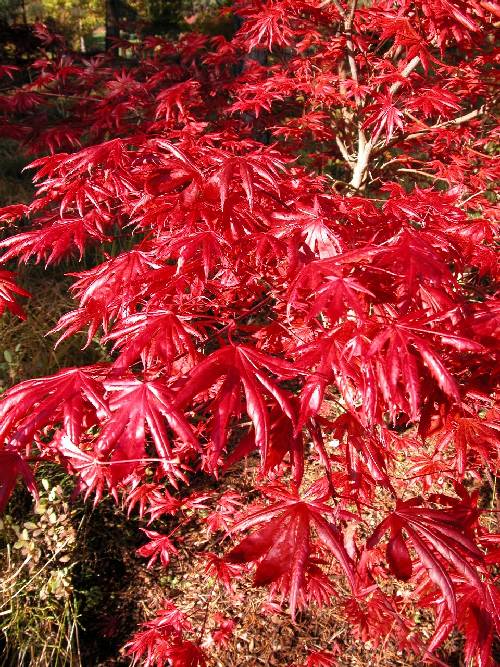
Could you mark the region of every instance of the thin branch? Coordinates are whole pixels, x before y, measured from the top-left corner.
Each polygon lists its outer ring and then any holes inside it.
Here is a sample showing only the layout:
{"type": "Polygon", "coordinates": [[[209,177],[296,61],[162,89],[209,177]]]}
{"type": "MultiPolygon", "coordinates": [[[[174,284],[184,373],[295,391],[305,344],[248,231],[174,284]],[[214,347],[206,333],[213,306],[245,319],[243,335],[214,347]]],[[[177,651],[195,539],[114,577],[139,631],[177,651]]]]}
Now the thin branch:
{"type": "MultiPolygon", "coordinates": [[[[367,142],[360,128],[360,138],[358,146],[358,154],[350,185],[358,191],[364,184],[368,170],[369,162],[373,149],[379,137],[382,128],[381,127],[367,142]]],[[[396,93],[402,85],[403,79],[408,77],[411,72],[416,68],[420,61],[419,57],[415,56],[407,64],[401,72],[401,79],[391,85],[390,90],[391,94],[396,93]]]]}
{"type": "MultiPolygon", "coordinates": [[[[405,67],[401,72],[401,78],[406,79],[412,71],[416,68],[420,61],[420,56],[415,56],[405,67]]],[[[392,84],[389,90],[391,94],[395,94],[403,84],[403,80],[398,80],[392,84]]]]}
{"type": "Polygon", "coordinates": [[[435,181],[442,181],[446,183],[450,183],[447,179],[440,177],[434,175],[424,171],[416,169],[408,168],[400,168],[396,170],[399,172],[411,173],[415,174],[431,179],[435,181]]]}
{"type": "Polygon", "coordinates": [[[337,10],[342,18],[345,19],[346,17],[345,11],[344,10],[338,1],[339,0],[331,0],[333,5],[334,5],[337,10]]]}
{"type": "Polygon", "coordinates": [[[427,131],[432,128],[431,127],[421,120],[419,119],[410,112],[408,110],[404,110],[404,114],[410,118],[413,122],[422,127],[422,131],[427,131]]]}
{"type": "Polygon", "coordinates": [[[351,168],[355,163],[355,161],[353,158],[349,153],[344,143],[340,137],[336,135],[335,140],[337,145],[342,155],[351,168]]]}
{"type": "Polygon", "coordinates": [[[12,575],[7,578],[2,580],[1,588],[0,590],[4,593],[7,589],[6,584],[16,579],[22,570],[25,565],[32,559],[32,555],[30,553],[25,559],[21,565],[19,567],[12,575]]]}
{"type": "Polygon", "coordinates": [[[22,591],[26,589],[57,557],[59,553],[65,549],[68,545],[68,541],[66,541],[61,545],[60,545],[54,553],[34,575],[10,597],[6,603],[0,607],[1,610],[5,609],[12,600],[20,595],[22,591]]]}
{"type": "MultiPolygon", "coordinates": [[[[421,135],[432,131],[438,129],[452,125],[460,125],[483,115],[485,114],[486,109],[484,105],[479,108],[471,111],[459,117],[430,126],[425,126],[425,129],[420,130],[407,135],[403,135],[395,138],[387,144],[378,147],[374,149],[373,154],[375,156],[402,141],[407,141],[421,137],[421,135]]],[[[420,124],[424,125],[422,121],[415,120],[420,124]]]]}
{"type": "Polygon", "coordinates": [[[483,106],[479,108],[471,111],[457,118],[456,118],[441,122],[431,126],[427,125],[407,111],[404,112],[416,123],[422,126],[423,129],[414,134],[420,135],[423,132],[430,131],[451,125],[460,125],[482,115],[485,111],[485,107],[483,106]]]}
{"type": "Polygon", "coordinates": [[[354,81],[358,82],[358,76],[357,67],[354,55],[354,48],[352,40],[352,29],[357,2],[357,0],[353,0],[350,9],[349,15],[345,19],[344,25],[345,29],[348,60],[352,78],[354,81]]]}
{"type": "Polygon", "coordinates": [[[449,125],[459,125],[480,116],[484,114],[485,110],[485,105],[468,113],[462,116],[442,123],[434,127],[443,127],[449,125]]]}
{"type": "Polygon", "coordinates": [[[106,98],[99,97],[95,96],[84,96],[71,94],[57,93],[47,91],[31,90],[27,90],[19,89],[21,91],[38,95],[61,98],[73,100],[96,101],[96,102],[105,100],[106,98]]]}

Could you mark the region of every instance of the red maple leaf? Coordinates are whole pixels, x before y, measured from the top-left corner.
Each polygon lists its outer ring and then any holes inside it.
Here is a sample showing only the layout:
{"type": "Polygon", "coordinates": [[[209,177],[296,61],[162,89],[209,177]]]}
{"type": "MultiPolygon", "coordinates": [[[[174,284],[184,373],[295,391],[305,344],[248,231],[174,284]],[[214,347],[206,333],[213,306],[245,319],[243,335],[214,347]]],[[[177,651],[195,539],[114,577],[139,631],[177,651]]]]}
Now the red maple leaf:
{"type": "Polygon", "coordinates": [[[1,270],[0,273],[0,317],[7,308],[9,310],[15,315],[22,319],[26,319],[26,315],[15,299],[15,295],[30,297],[30,294],[25,290],[17,285],[14,280],[14,275],[12,272],[1,270]]]}
{"type": "Polygon", "coordinates": [[[147,568],[150,568],[156,561],[159,557],[163,567],[167,567],[170,561],[171,556],[178,554],[178,551],[171,541],[168,536],[163,535],[155,531],[145,529],[141,529],[150,540],[149,542],[136,550],[137,555],[147,558],[149,558],[147,568]]]}
{"type": "Polygon", "coordinates": [[[116,482],[121,481],[140,465],[142,459],[146,458],[146,427],[153,442],[164,471],[174,484],[177,476],[182,477],[182,471],[175,459],[167,426],[167,424],[183,443],[195,450],[200,450],[200,446],[184,414],[177,406],[173,393],[161,382],[154,380],[142,382],[132,377],[127,379],[107,381],[105,386],[110,395],[109,404],[110,414],[104,424],[95,446],[96,453],[101,457],[111,457],[110,476],[116,482]]]}
{"type": "Polygon", "coordinates": [[[386,140],[386,144],[390,141],[393,135],[395,128],[404,129],[403,113],[395,104],[392,96],[389,92],[388,94],[379,96],[377,102],[366,107],[364,111],[368,115],[365,121],[365,126],[373,125],[373,129],[375,136],[381,135],[382,130],[385,130],[386,140]]]}
{"type": "Polygon", "coordinates": [[[58,438],[65,434],[72,443],[78,443],[89,426],[95,424],[97,415],[102,416],[108,413],[102,382],[97,369],[81,367],[65,369],[54,375],[26,381],[15,386],[3,394],[0,404],[0,441],[7,441],[18,447],[28,447],[32,445],[33,439],[41,430],[50,425],[59,425],[58,438]]]}
{"type": "Polygon", "coordinates": [[[341,535],[336,527],[323,517],[327,514],[332,515],[333,509],[324,503],[324,498],[313,498],[309,496],[311,490],[305,493],[303,498],[296,493],[291,493],[281,488],[268,489],[269,494],[278,499],[275,503],[236,522],[231,529],[231,533],[242,531],[263,523],[265,524],[248,536],[225,557],[232,563],[243,563],[259,561],[255,574],[254,581],[255,586],[265,585],[277,580],[286,574],[290,581],[290,607],[293,618],[295,614],[298,594],[303,585],[307,566],[312,550],[310,531],[314,527],[320,542],[335,556],[354,590],[356,586],[353,564],[345,549],[341,535]]]}
{"type": "Polygon", "coordinates": [[[240,415],[242,411],[241,388],[245,397],[245,409],[253,424],[255,432],[255,443],[266,460],[270,426],[269,413],[263,393],[271,396],[290,420],[294,421],[294,412],[290,401],[289,392],[279,388],[269,376],[269,371],[281,378],[288,378],[297,376],[297,370],[290,364],[280,359],[274,358],[248,346],[238,345],[228,345],[214,352],[190,372],[184,385],[177,394],[177,403],[182,406],[188,404],[194,396],[205,393],[215,386],[215,396],[210,402],[210,408],[213,413],[213,423],[211,431],[212,450],[209,456],[209,466],[213,471],[216,467],[218,459],[227,441],[228,429],[231,417],[240,415]]]}
{"type": "Polygon", "coordinates": [[[39,499],[35,480],[30,467],[18,452],[9,450],[0,450],[0,515],[5,509],[8,501],[17,481],[18,477],[22,477],[27,487],[35,499],[39,499]]]}
{"type": "Polygon", "coordinates": [[[482,551],[477,547],[472,538],[471,524],[476,523],[478,514],[476,508],[464,509],[456,499],[440,495],[434,499],[443,506],[438,509],[428,509],[421,498],[415,498],[405,501],[398,501],[396,509],[379,524],[367,542],[367,549],[374,548],[387,530],[391,533],[386,550],[387,561],[393,574],[404,581],[412,576],[412,561],[403,533],[407,536],[417,555],[432,581],[440,588],[452,616],[456,620],[456,593],[452,578],[445,568],[443,562],[467,578],[471,585],[481,591],[484,586],[479,576],[481,563],[485,560],[482,551]]]}

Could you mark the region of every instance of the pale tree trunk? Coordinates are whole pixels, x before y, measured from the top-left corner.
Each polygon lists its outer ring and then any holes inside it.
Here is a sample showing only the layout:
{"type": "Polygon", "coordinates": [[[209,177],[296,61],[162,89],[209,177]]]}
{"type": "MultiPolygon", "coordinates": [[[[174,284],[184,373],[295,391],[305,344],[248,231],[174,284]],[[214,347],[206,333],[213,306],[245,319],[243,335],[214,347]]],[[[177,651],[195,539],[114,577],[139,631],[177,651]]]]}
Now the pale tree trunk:
{"type": "MultiPolygon", "coordinates": [[[[352,178],[350,184],[352,188],[356,190],[363,189],[366,184],[371,153],[380,135],[380,131],[367,140],[364,135],[359,137],[358,146],[358,151],[356,163],[353,170],[352,178]]],[[[401,76],[405,78],[409,76],[414,69],[416,68],[420,61],[419,57],[415,56],[406,66],[401,72],[401,76]]],[[[392,84],[390,91],[391,95],[394,95],[402,85],[401,80],[392,84]]]]}
{"type": "Polygon", "coordinates": [[[85,53],[86,51],[85,39],[84,38],[82,21],[81,17],[79,17],[78,22],[78,28],[79,44],[81,53],[85,53]]]}
{"type": "MultiPolygon", "coordinates": [[[[346,146],[340,137],[336,137],[336,142],[341,153],[352,171],[350,184],[351,194],[365,188],[368,179],[370,162],[372,152],[379,138],[380,131],[375,133],[371,136],[366,135],[361,120],[361,113],[363,104],[359,97],[355,96],[357,113],[350,116],[350,120],[357,123],[357,146],[354,150],[354,154],[350,154],[346,146]],[[357,115],[357,121],[353,120],[357,115]]],[[[331,0],[337,9],[343,21],[343,29],[346,39],[346,58],[349,71],[353,81],[359,83],[358,70],[355,55],[355,48],[352,33],[358,0],[352,0],[345,10],[338,0],[331,0]]],[[[415,56],[400,73],[403,78],[408,77],[420,62],[419,57],[415,56]]],[[[390,86],[390,93],[395,94],[403,84],[399,80],[390,86]]]]}

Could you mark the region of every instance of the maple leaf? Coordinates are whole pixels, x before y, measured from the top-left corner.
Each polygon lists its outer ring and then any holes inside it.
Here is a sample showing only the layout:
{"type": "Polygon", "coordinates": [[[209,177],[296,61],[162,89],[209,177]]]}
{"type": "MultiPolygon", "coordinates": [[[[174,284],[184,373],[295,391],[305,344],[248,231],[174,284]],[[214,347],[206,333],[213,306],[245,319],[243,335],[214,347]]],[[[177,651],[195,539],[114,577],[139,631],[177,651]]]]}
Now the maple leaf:
{"type": "Polygon", "coordinates": [[[233,112],[252,112],[257,119],[263,111],[271,111],[273,102],[283,100],[284,94],[277,91],[267,89],[261,85],[255,85],[247,84],[244,93],[239,94],[237,101],[232,104],[228,111],[233,112]]]}
{"type": "Polygon", "coordinates": [[[271,2],[261,3],[254,9],[247,9],[244,12],[245,20],[238,34],[242,38],[244,38],[246,47],[249,52],[259,46],[267,46],[268,50],[272,50],[273,45],[284,46],[289,45],[294,33],[287,23],[288,14],[287,13],[288,6],[286,2],[280,2],[275,0],[271,2]]]}
{"type": "Polygon", "coordinates": [[[345,549],[341,535],[338,530],[324,518],[324,514],[332,514],[333,509],[325,504],[321,498],[309,498],[306,491],[304,498],[284,490],[276,490],[277,502],[238,521],[231,528],[231,533],[243,531],[262,523],[266,524],[248,536],[236,547],[227,554],[226,559],[231,563],[243,563],[259,561],[253,582],[257,586],[264,585],[277,580],[284,575],[290,576],[290,606],[292,617],[295,617],[298,594],[304,584],[306,568],[312,549],[310,531],[313,526],[321,542],[338,560],[353,589],[356,587],[353,564],[345,549]]]}
{"type": "Polygon", "coordinates": [[[500,459],[500,439],[499,437],[500,425],[497,421],[492,421],[475,417],[461,417],[457,416],[454,420],[455,431],[454,436],[454,442],[456,453],[456,466],[457,472],[461,475],[465,474],[467,462],[467,454],[469,450],[475,450],[480,454],[483,460],[492,461],[497,460],[497,466],[500,459]]]}
{"type": "MultiPolygon", "coordinates": [[[[331,652],[323,651],[313,651],[308,654],[305,662],[303,667],[334,667],[336,664],[336,660],[335,653],[331,652]]],[[[334,648],[338,648],[337,646],[334,648]]]]}
{"type": "Polygon", "coordinates": [[[188,640],[184,640],[175,643],[171,646],[166,648],[164,652],[166,658],[169,660],[172,667],[206,667],[207,662],[203,651],[195,644],[188,640]]]}
{"type": "MultiPolygon", "coordinates": [[[[123,317],[130,315],[134,308],[135,304],[141,300],[144,286],[144,277],[149,271],[163,268],[146,253],[137,249],[133,249],[110,259],[95,268],[78,273],[78,279],[73,285],[71,289],[79,300],[80,310],[90,306],[89,310],[93,315],[95,311],[98,318],[96,322],[89,321],[94,326],[102,325],[106,333],[110,322],[119,315],[123,317]]],[[[56,329],[62,328],[60,323],[56,329]]]]}
{"type": "Polygon", "coordinates": [[[385,457],[388,448],[385,442],[385,434],[382,430],[377,434],[369,429],[365,429],[357,416],[348,411],[333,420],[331,427],[332,435],[341,442],[346,437],[346,458],[347,470],[355,485],[360,485],[361,470],[357,459],[360,454],[367,466],[370,474],[376,482],[390,488],[391,484],[387,474],[385,457]]]}
{"type": "Polygon", "coordinates": [[[166,665],[168,660],[171,667],[204,667],[206,663],[204,655],[201,650],[193,643],[183,638],[183,632],[192,630],[192,626],[183,612],[176,608],[171,602],[167,601],[163,608],[157,612],[157,616],[150,621],[146,621],[143,625],[144,630],[137,632],[125,646],[127,654],[134,656],[134,665],[140,658],[146,667],[158,667],[166,665]]]}
{"type": "Polygon", "coordinates": [[[202,231],[189,234],[184,231],[178,238],[171,239],[169,243],[169,249],[173,256],[177,256],[177,274],[182,274],[186,266],[194,266],[204,277],[206,281],[213,272],[215,268],[223,261],[224,253],[229,250],[230,244],[218,234],[212,231],[202,231]]]}
{"type": "Polygon", "coordinates": [[[209,576],[214,577],[222,584],[225,590],[229,593],[233,591],[233,579],[241,575],[241,567],[233,564],[228,563],[225,559],[212,552],[205,552],[199,555],[205,562],[204,572],[209,576]]]}
{"type": "Polygon", "coordinates": [[[15,204],[11,205],[0,207],[0,222],[13,222],[23,218],[28,212],[30,208],[25,204],[15,204]]]}
{"type": "Polygon", "coordinates": [[[100,457],[94,455],[92,451],[87,451],[75,445],[67,435],[63,435],[58,440],[57,449],[68,469],[77,476],[77,482],[76,489],[83,493],[85,501],[89,498],[91,494],[94,494],[94,505],[96,505],[102,498],[107,488],[117,502],[118,496],[116,486],[109,474],[108,468],[100,457]]]}
{"type": "Polygon", "coordinates": [[[0,261],[6,262],[15,257],[24,262],[28,261],[31,257],[35,257],[37,263],[45,259],[46,265],[54,264],[69,256],[76,249],[81,260],[85,248],[91,240],[103,241],[108,239],[102,230],[104,216],[99,216],[99,221],[96,225],[96,216],[92,211],[83,218],[67,218],[63,221],[56,221],[50,225],[46,225],[43,229],[39,229],[12,236],[0,242],[0,248],[5,250],[0,261]]]}
{"type": "Polygon", "coordinates": [[[0,515],[4,511],[17,481],[18,477],[22,477],[28,489],[36,500],[38,500],[38,495],[36,483],[32,472],[29,466],[16,450],[0,449],[0,515]]]}
{"type": "Polygon", "coordinates": [[[455,479],[456,473],[448,464],[438,452],[431,453],[423,452],[420,454],[413,454],[409,459],[410,465],[408,469],[408,478],[417,478],[421,481],[424,492],[428,492],[437,476],[455,479]]]}
{"type": "Polygon", "coordinates": [[[0,78],[5,77],[5,76],[11,79],[13,79],[13,73],[20,70],[20,68],[16,66],[12,65],[1,65],[0,68],[0,78]]]}
{"type": "Polygon", "coordinates": [[[211,512],[206,518],[207,527],[209,532],[216,532],[220,530],[228,530],[229,527],[233,520],[235,512],[237,511],[242,504],[240,494],[234,491],[227,490],[217,500],[215,511],[211,512]]]}
{"type": "Polygon", "coordinates": [[[192,105],[196,98],[200,86],[199,82],[193,80],[189,80],[184,82],[173,85],[160,92],[156,99],[158,103],[156,113],[156,118],[164,116],[168,122],[172,117],[181,120],[187,120],[189,113],[186,108],[192,105]]]}
{"type": "Polygon", "coordinates": [[[374,136],[378,136],[385,128],[386,144],[390,141],[397,126],[400,130],[404,130],[403,113],[395,104],[392,96],[390,93],[378,96],[377,102],[364,108],[365,114],[368,114],[364,122],[365,127],[373,125],[374,136]]]}
{"type": "Polygon", "coordinates": [[[434,114],[438,113],[445,117],[460,109],[459,101],[456,95],[436,86],[429,89],[422,88],[417,95],[410,99],[409,105],[413,110],[422,111],[425,119],[434,114]]]}
{"type": "Polygon", "coordinates": [[[306,289],[311,303],[307,315],[308,321],[316,318],[321,314],[327,317],[329,322],[334,325],[342,318],[346,317],[351,309],[361,321],[366,318],[368,297],[376,297],[371,291],[360,284],[355,278],[343,275],[342,270],[329,269],[320,262],[310,262],[300,273],[291,288],[289,300],[289,304],[298,305],[298,290],[306,289]]]}
{"type": "Polygon", "coordinates": [[[327,386],[334,381],[348,409],[355,414],[361,400],[363,412],[372,419],[375,412],[377,395],[374,389],[375,382],[370,372],[369,365],[361,366],[357,358],[366,349],[366,340],[359,336],[355,327],[351,321],[347,321],[318,336],[312,343],[300,347],[297,352],[302,364],[310,364],[316,366],[315,371],[309,375],[301,393],[301,403],[299,424],[303,426],[310,417],[314,417],[319,413],[327,386]]]}
{"type": "Polygon", "coordinates": [[[233,635],[236,624],[232,619],[224,616],[217,611],[212,617],[212,621],[216,623],[215,629],[211,631],[211,638],[215,645],[220,646],[224,646],[229,642],[233,635]]]}
{"type": "Polygon", "coordinates": [[[170,561],[171,556],[179,553],[171,541],[168,536],[163,535],[155,531],[145,529],[141,529],[150,540],[149,542],[136,550],[137,555],[144,557],[149,558],[147,566],[149,570],[159,557],[163,567],[167,567],[170,561]]]}
{"type": "MultiPolygon", "coordinates": [[[[436,249],[430,239],[407,229],[404,229],[389,240],[386,247],[380,250],[377,256],[379,268],[389,271],[395,276],[394,280],[400,285],[397,294],[397,301],[404,314],[414,304],[422,290],[435,286],[440,286],[439,296],[444,297],[451,293],[455,286],[454,278],[448,266],[442,260],[441,254],[442,250],[436,249]]],[[[418,221],[422,216],[429,215],[429,205],[425,202],[410,200],[405,197],[402,201],[392,197],[383,209],[389,214],[395,210],[394,215],[400,218],[402,214],[406,219],[418,221]]],[[[379,281],[381,276],[376,276],[379,281]]],[[[390,289],[394,288],[393,282],[390,289]]]]}
{"type": "Polygon", "coordinates": [[[127,517],[129,517],[138,504],[138,517],[142,520],[147,509],[151,508],[161,495],[161,487],[155,483],[142,483],[137,479],[128,493],[126,498],[127,512],[127,517]]]}
{"type": "MultiPolygon", "coordinates": [[[[483,666],[491,665],[492,645],[494,640],[500,629],[500,594],[496,585],[492,582],[486,582],[482,591],[464,581],[456,580],[455,582],[460,592],[457,601],[457,609],[458,623],[465,637],[465,658],[471,662],[483,666]]],[[[440,646],[453,629],[454,625],[454,619],[445,605],[439,605],[438,610],[438,621],[436,631],[429,641],[428,652],[433,651],[440,646]]]]}
{"type": "Polygon", "coordinates": [[[265,193],[271,190],[279,195],[279,190],[277,186],[279,173],[284,169],[284,163],[275,156],[258,155],[241,157],[231,156],[223,159],[222,165],[213,175],[211,181],[219,188],[221,209],[225,210],[225,206],[228,199],[230,185],[234,185],[235,181],[234,174],[239,171],[242,187],[245,193],[250,211],[253,208],[256,190],[265,193]]]}
{"type": "Polygon", "coordinates": [[[355,599],[348,600],[346,604],[346,610],[350,619],[353,634],[358,639],[365,642],[369,641],[377,647],[390,637],[397,637],[399,645],[413,652],[420,653],[425,649],[422,643],[413,635],[414,625],[398,612],[398,608],[393,599],[383,594],[379,589],[375,589],[367,599],[361,603],[355,599]]]}
{"type": "Polygon", "coordinates": [[[287,139],[294,138],[301,138],[305,130],[309,131],[316,140],[330,140],[334,138],[334,134],[329,126],[329,120],[326,113],[319,111],[311,111],[298,118],[291,118],[287,120],[283,126],[273,126],[271,129],[274,135],[281,135],[287,139]]]}
{"type": "Polygon", "coordinates": [[[168,369],[178,355],[188,355],[192,366],[199,356],[193,343],[193,338],[202,339],[202,334],[188,323],[190,318],[186,315],[178,316],[170,311],[155,310],[137,314],[121,319],[103,339],[103,342],[114,341],[113,351],[119,349],[120,353],[113,365],[118,370],[123,370],[128,368],[141,358],[144,369],[153,366],[155,362],[161,361],[168,369]]]}
{"type": "Polygon", "coordinates": [[[266,460],[269,437],[269,413],[262,392],[271,396],[290,420],[294,421],[294,412],[287,392],[279,388],[261,368],[282,378],[296,377],[297,371],[294,366],[283,360],[269,356],[257,350],[241,345],[228,345],[213,353],[191,370],[184,385],[177,393],[177,403],[182,406],[188,404],[196,395],[205,393],[214,385],[218,387],[210,404],[214,416],[211,432],[212,450],[209,457],[210,469],[215,471],[218,459],[227,441],[227,432],[231,416],[241,414],[241,386],[245,396],[245,409],[253,424],[255,432],[255,443],[266,460]]]}
{"type": "Polygon", "coordinates": [[[167,429],[167,424],[181,440],[195,450],[200,450],[200,446],[184,414],[176,405],[174,394],[161,382],[154,380],[142,382],[134,378],[105,381],[106,390],[111,394],[109,401],[109,415],[95,444],[95,452],[101,456],[111,456],[112,465],[110,474],[114,482],[121,481],[131,473],[146,456],[146,426],[161,462],[161,467],[174,484],[177,476],[183,476],[174,455],[167,429]]]}
{"type": "Polygon", "coordinates": [[[79,443],[87,427],[95,423],[97,415],[101,417],[107,414],[108,410],[104,397],[104,391],[99,375],[99,369],[92,366],[66,369],[54,375],[25,381],[13,387],[3,394],[0,403],[0,442],[6,441],[17,447],[31,447],[35,434],[48,426],[59,424],[59,435],[65,435],[74,443],[79,443]]]}
{"type": "MultiPolygon", "coordinates": [[[[390,326],[383,327],[379,333],[375,334],[367,354],[375,359],[376,371],[379,385],[392,417],[395,413],[395,406],[399,406],[410,415],[411,419],[417,419],[419,414],[419,405],[422,383],[418,367],[416,353],[420,357],[429,373],[444,393],[457,402],[460,402],[460,391],[456,381],[445,366],[441,358],[434,350],[432,345],[424,339],[420,332],[428,332],[412,322],[411,318],[406,321],[402,318],[390,326]],[[400,391],[404,387],[404,394],[400,391]]],[[[429,330],[429,332],[441,337],[442,340],[467,349],[476,350],[481,348],[475,342],[450,334],[429,330]]]]}
{"type": "Polygon", "coordinates": [[[25,313],[15,300],[14,295],[18,295],[26,297],[30,297],[30,294],[14,282],[14,274],[8,271],[0,270],[0,317],[7,308],[9,310],[15,315],[24,320],[26,317],[25,313]]]}
{"type": "MultiPolygon", "coordinates": [[[[283,461],[286,455],[289,454],[290,463],[293,468],[293,480],[299,486],[304,472],[304,439],[300,429],[295,429],[293,423],[287,415],[281,412],[279,406],[272,406],[270,413],[270,425],[268,445],[265,451],[261,453],[261,471],[263,475],[267,474],[272,470],[277,468],[283,461]]],[[[243,438],[225,460],[223,470],[226,470],[235,463],[252,452],[256,448],[255,433],[253,429],[243,438]]]]}
{"type": "Polygon", "coordinates": [[[309,314],[310,318],[316,317],[323,308],[330,309],[332,317],[335,321],[351,307],[359,318],[363,318],[364,303],[361,298],[362,294],[374,297],[371,291],[358,282],[354,277],[349,275],[352,271],[352,266],[364,260],[368,261],[379,251],[371,245],[354,251],[339,252],[332,253],[336,256],[308,262],[306,266],[297,273],[289,287],[288,306],[287,312],[289,317],[292,305],[300,305],[301,301],[299,297],[300,290],[305,289],[308,296],[313,303],[309,314]]]}
{"type": "Polygon", "coordinates": [[[441,502],[448,502],[448,507],[437,509],[427,509],[420,498],[415,498],[405,501],[398,501],[396,509],[379,524],[367,542],[367,548],[371,549],[378,543],[386,531],[391,531],[386,550],[387,559],[390,569],[399,579],[408,580],[412,573],[412,562],[409,551],[403,536],[404,531],[431,580],[439,587],[445,599],[453,619],[456,620],[457,602],[452,579],[441,563],[440,557],[468,579],[471,585],[481,591],[483,585],[477,571],[484,558],[483,554],[474,543],[469,535],[468,524],[477,514],[471,509],[472,515],[455,508],[456,503],[452,498],[442,497],[441,502]]]}
{"type": "Polygon", "coordinates": [[[175,498],[164,489],[161,491],[155,492],[151,495],[148,511],[150,518],[148,523],[152,522],[166,514],[175,515],[177,514],[182,506],[182,502],[175,498]]]}

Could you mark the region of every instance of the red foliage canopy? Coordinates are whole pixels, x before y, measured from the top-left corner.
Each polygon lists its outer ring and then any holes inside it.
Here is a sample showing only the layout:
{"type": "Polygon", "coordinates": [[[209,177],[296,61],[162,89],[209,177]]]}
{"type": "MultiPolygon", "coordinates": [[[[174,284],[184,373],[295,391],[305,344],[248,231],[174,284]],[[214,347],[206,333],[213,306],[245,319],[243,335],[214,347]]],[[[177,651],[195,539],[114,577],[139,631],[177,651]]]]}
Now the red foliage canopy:
{"type": "MultiPolygon", "coordinates": [[[[35,493],[34,479],[26,461],[55,460],[74,474],[85,495],[110,493],[153,519],[211,508],[212,530],[252,531],[223,559],[211,552],[208,566],[228,591],[244,563],[256,563],[255,584],[271,584],[271,596],[289,595],[291,611],[331,597],[331,578],[346,575],[352,592],[345,611],[359,635],[379,641],[390,628],[405,649],[426,650],[401,595],[384,583],[393,576],[408,582],[413,602],[434,612],[436,630],[428,646],[428,658],[457,624],[464,634],[466,659],[491,666],[491,646],[500,615],[495,569],[499,559],[498,539],[473,486],[499,473],[498,412],[496,408],[498,301],[494,288],[497,271],[493,243],[498,221],[492,182],[496,175],[493,32],[500,13],[497,3],[474,0],[387,1],[240,0],[231,9],[241,20],[233,39],[187,33],[175,44],[159,38],[116,45],[130,56],[118,67],[112,54],[87,59],[61,52],[34,62],[32,81],[2,94],[3,134],[20,139],[31,152],[47,154],[33,162],[37,187],[33,203],[0,209],[6,232],[0,246],[2,263],[33,260],[53,264],[100,248],[102,263],[73,275],[76,309],[64,315],[56,329],[65,337],[87,328],[89,343],[97,334],[108,347],[111,361],[24,382],[5,393],[0,404],[1,509],[20,474],[35,493]],[[201,470],[218,477],[256,449],[264,491],[274,502],[248,507],[248,499],[229,497],[215,508],[217,494],[188,495],[191,475],[201,470]],[[312,468],[317,481],[300,493],[303,476],[312,468]]],[[[135,636],[128,648],[147,665],[203,665],[201,648],[183,635],[192,630],[180,612],[169,606],[135,636]]],[[[150,541],[139,552],[166,565],[176,554],[175,537],[147,530],[150,541]]],[[[0,271],[0,308],[22,315],[13,295],[24,295],[8,270],[0,271]]],[[[333,654],[318,652],[306,664],[331,664],[333,654]]]]}

